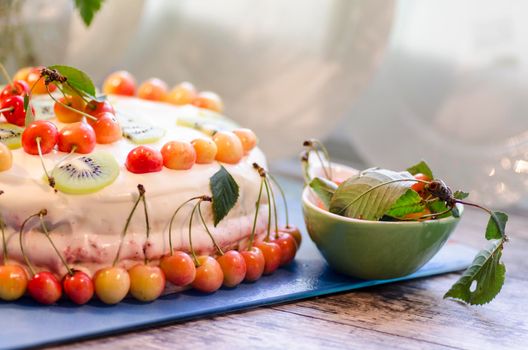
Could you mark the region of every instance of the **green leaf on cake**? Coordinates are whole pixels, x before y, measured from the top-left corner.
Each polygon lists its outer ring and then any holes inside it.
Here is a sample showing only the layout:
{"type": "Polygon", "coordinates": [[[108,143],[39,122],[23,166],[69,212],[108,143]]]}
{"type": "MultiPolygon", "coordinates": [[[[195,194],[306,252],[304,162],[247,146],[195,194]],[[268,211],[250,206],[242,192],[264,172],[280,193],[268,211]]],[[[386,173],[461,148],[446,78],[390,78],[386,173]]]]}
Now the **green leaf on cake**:
{"type": "Polygon", "coordinates": [[[47,68],[56,70],[62,75],[67,78],[66,85],[70,85],[70,87],[79,91],[93,98],[96,94],[96,90],[94,85],[90,77],[85,73],[78,69],[72,67],[61,65],[54,65],[47,68]]]}
{"type": "Polygon", "coordinates": [[[221,165],[220,168],[210,179],[210,187],[212,195],[212,204],[214,224],[215,227],[229,212],[233,208],[237,201],[239,196],[239,187],[232,175],[221,165]]]}
{"type": "Polygon", "coordinates": [[[407,170],[410,174],[415,175],[419,173],[423,174],[430,178],[430,179],[434,179],[433,172],[425,161],[420,161],[420,162],[408,168],[407,170]]]}
{"type": "Polygon", "coordinates": [[[401,218],[406,215],[421,212],[425,209],[425,205],[420,195],[415,191],[411,189],[408,189],[392,206],[385,214],[386,215],[397,218],[401,218]]]}
{"type": "Polygon", "coordinates": [[[358,175],[352,177],[340,184],[332,198],[329,210],[333,213],[348,217],[369,220],[379,220],[397,201],[400,197],[404,195],[414,182],[409,180],[415,179],[409,172],[395,172],[388,169],[367,169],[358,175]]]}
{"type": "Polygon", "coordinates": [[[499,293],[504,283],[505,277],[505,265],[499,261],[502,255],[503,239],[493,240],[487,249],[481,250],[476,256],[472,263],[456,283],[450,289],[444,296],[444,298],[451,298],[460,300],[472,305],[480,305],[488,303],[499,293]]]}
{"type": "Polygon", "coordinates": [[[338,187],[335,183],[325,178],[316,177],[312,179],[309,185],[311,189],[315,192],[319,199],[322,201],[326,208],[329,208],[332,198],[334,194],[338,187]]]}
{"type": "Polygon", "coordinates": [[[505,226],[508,219],[508,215],[502,212],[496,212],[492,212],[486,228],[485,238],[488,240],[499,239],[503,238],[505,230],[505,226]]]}
{"type": "Polygon", "coordinates": [[[81,17],[86,26],[90,25],[94,17],[95,13],[99,11],[104,0],[75,0],[75,5],[79,11],[81,17]]]}

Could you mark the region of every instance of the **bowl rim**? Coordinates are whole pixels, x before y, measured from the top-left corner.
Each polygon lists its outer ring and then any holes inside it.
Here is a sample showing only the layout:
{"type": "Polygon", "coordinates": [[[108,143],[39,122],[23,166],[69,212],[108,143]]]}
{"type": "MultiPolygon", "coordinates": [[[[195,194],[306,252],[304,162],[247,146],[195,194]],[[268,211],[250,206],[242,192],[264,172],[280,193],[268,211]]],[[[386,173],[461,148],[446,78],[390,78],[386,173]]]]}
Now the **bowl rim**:
{"type": "MultiPolygon", "coordinates": [[[[451,216],[445,218],[423,221],[383,221],[363,220],[354,218],[350,218],[338,215],[326,210],[320,208],[312,202],[309,198],[309,194],[313,192],[309,186],[305,186],[302,193],[302,203],[319,213],[326,216],[331,219],[349,223],[364,224],[387,225],[407,225],[411,226],[414,225],[433,224],[437,224],[446,223],[459,220],[460,217],[457,218],[451,215],[451,216]]],[[[461,217],[464,210],[464,205],[456,203],[459,210],[461,217]]]]}

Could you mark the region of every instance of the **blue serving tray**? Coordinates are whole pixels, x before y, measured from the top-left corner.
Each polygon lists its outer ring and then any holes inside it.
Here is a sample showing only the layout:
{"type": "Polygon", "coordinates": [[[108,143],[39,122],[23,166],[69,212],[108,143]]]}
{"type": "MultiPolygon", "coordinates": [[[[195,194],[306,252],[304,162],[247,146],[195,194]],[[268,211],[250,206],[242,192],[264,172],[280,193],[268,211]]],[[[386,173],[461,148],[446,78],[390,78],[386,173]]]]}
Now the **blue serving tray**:
{"type": "Polygon", "coordinates": [[[106,335],[217,314],[302,299],[371,286],[435,275],[464,269],[470,264],[476,251],[466,246],[449,241],[444,247],[432,260],[416,273],[400,279],[368,281],[355,279],[340,275],[332,271],[306,236],[294,263],[289,267],[280,269],[270,276],[266,276],[254,283],[245,283],[233,289],[223,289],[208,295],[191,290],[164,296],[152,303],[144,304],[128,298],[116,306],[108,306],[96,301],[83,306],[76,306],[70,302],[63,300],[58,305],[44,306],[37,304],[28,298],[12,303],[0,302],[0,316],[2,323],[0,330],[0,349],[7,349],[33,347],[47,345],[106,335]]]}

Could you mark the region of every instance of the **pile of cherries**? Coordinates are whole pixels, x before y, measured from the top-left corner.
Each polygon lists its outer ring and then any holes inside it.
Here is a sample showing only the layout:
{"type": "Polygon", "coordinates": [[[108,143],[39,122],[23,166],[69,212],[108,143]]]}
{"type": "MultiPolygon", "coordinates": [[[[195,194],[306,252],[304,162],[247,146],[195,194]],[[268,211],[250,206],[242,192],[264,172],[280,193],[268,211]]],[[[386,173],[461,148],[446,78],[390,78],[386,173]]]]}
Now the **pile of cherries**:
{"type": "Polygon", "coordinates": [[[194,197],[183,203],[175,212],[171,220],[169,231],[170,253],[160,259],[159,266],[151,264],[144,249],[145,258],[143,263],[138,263],[127,270],[119,265],[121,248],[131,219],[141,201],[145,209],[147,245],[150,230],[146,206],[145,191],[143,185],[138,185],[139,195],[127,219],[119,247],[112,265],[98,270],[92,278],[83,271],[72,269],[52,241],[44,221],[47,211],[43,210],[27,218],[20,228],[19,243],[28,271],[20,265],[9,261],[3,223],[0,219],[4,251],[3,263],[0,267],[0,300],[13,301],[19,299],[26,293],[37,302],[48,305],[56,303],[64,295],[73,302],[80,305],[87,303],[96,295],[99,300],[107,304],[117,304],[129,294],[139,301],[148,302],[157,299],[165,289],[167,281],[178,287],[190,287],[205,293],[211,293],[222,287],[233,288],[244,281],[253,282],[265,275],[271,274],[279,268],[292,262],[301,243],[301,235],[297,227],[287,224],[279,229],[275,215],[275,231],[271,235],[271,208],[276,209],[273,193],[269,196],[271,185],[268,178],[262,171],[262,181],[249,243],[246,249],[223,251],[217,244],[202,215],[201,206],[202,202],[210,202],[211,198],[206,195],[194,197]],[[23,238],[25,225],[35,218],[39,219],[42,230],[67,270],[67,274],[60,280],[52,273],[48,271],[36,272],[24,250],[23,238]],[[172,223],[179,210],[194,200],[195,204],[189,218],[189,235],[190,253],[172,249],[172,223]],[[197,256],[192,245],[192,220],[197,212],[217,251],[217,258],[207,255],[197,256]],[[262,240],[254,243],[259,204],[264,184],[270,200],[267,236],[262,240]]]}

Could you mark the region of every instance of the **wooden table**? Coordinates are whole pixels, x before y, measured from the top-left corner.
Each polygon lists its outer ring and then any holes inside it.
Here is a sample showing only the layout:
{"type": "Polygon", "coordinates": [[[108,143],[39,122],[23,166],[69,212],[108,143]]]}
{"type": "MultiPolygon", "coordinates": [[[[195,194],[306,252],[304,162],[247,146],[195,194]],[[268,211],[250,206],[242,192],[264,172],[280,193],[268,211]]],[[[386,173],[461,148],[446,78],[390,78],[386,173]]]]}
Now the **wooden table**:
{"type": "MultiPolygon", "coordinates": [[[[528,217],[511,214],[507,229],[511,240],[505,248],[503,260],[507,268],[506,282],[501,293],[492,303],[480,307],[468,306],[441,298],[459,275],[454,273],[435,277],[376,287],[297,302],[234,313],[104,338],[74,343],[53,349],[69,348],[80,349],[121,349],[206,348],[212,349],[257,348],[305,349],[314,348],[335,349],[339,348],[424,349],[528,349],[528,249],[528,217]]],[[[486,243],[482,237],[488,217],[469,208],[453,238],[478,248],[484,247],[486,243]]],[[[292,183],[287,183],[291,197],[298,195],[299,188],[292,183]]],[[[299,207],[294,205],[293,211],[298,211],[299,207]]]]}

